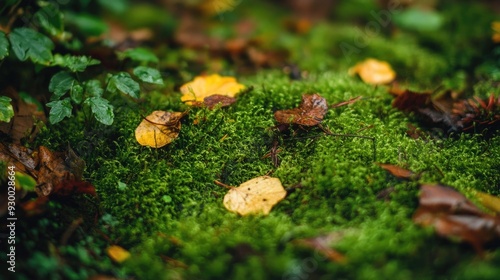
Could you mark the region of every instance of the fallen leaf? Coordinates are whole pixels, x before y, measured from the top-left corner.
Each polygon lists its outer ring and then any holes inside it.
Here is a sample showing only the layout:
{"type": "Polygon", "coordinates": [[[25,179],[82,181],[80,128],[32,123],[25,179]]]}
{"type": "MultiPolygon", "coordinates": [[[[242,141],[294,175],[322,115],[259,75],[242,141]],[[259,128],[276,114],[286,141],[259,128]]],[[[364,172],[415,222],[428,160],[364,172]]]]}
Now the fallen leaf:
{"type": "Polygon", "coordinates": [[[419,202],[419,206],[413,216],[413,221],[418,224],[424,226],[432,226],[439,235],[450,238],[457,238],[471,244],[478,254],[483,255],[483,246],[490,242],[500,240],[500,218],[484,213],[464,196],[452,188],[447,186],[437,185],[421,185],[421,190],[419,202]]]}
{"type": "Polygon", "coordinates": [[[362,99],[362,96],[357,96],[359,97],[352,98],[346,101],[344,101],[334,104],[330,105],[329,108],[335,108],[347,105],[352,104],[362,99]]]}
{"type": "Polygon", "coordinates": [[[154,111],[150,115],[143,119],[135,131],[135,135],[136,139],[140,145],[147,146],[154,148],[160,148],[172,142],[176,138],[178,137],[181,127],[180,119],[184,116],[184,113],[176,112],[154,111]]]}
{"type": "Polygon", "coordinates": [[[476,196],[479,200],[480,203],[485,207],[495,212],[497,215],[500,214],[500,197],[495,196],[482,192],[477,191],[479,192],[476,192],[476,196]]]}
{"type": "Polygon", "coordinates": [[[386,84],[394,80],[396,76],[396,74],[389,64],[389,63],[370,58],[359,63],[352,67],[348,71],[349,75],[353,75],[358,74],[363,81],[367,83],[376,85],[381,84],[386,84]]]}
{"type": "Polygon", "coordinates": [[[107,253],[110,258],[114,261],[120,263],[124,261],[129,258],[131,254],[128,251],[121,247],[116,245],[113,245],[107,248],[107,253]]]}
{"type": "Polygon", "coordinates": [[[315,126],[321,123],[328,110],[328,106],[325,98],[322,97],[318,94],[314,94],[310,95],[304,94],[302,97],[302,101],[298,108],[283,110],[279,110],[274,113],[275,118],[279,124],[295,124],[305,126],[315,126]]]}
{"type": "Polygon", "coordinates": [[[336,263],[346,263],[347,261],[346,257],[341,253],[332,248],[331,249],[331,244],[338,240],[342,238],[343,234],[338,232],[334,232],[326,235],[310,238],[300,239],[294,240],[295,244],[309,248],[319,252],[325,256],[329,260],[336,263]]]}
{"type": "Polygon", "coordinates": [[[418,175],[411,171],[398,166],[392,164],[388,164],[376,163],[378,165],[382,168],[390,173],[394,176],[401,179],[415,179],[418,175]]]}
{"type": "Polygon", "coordinates": [[[8,123],[0,122],[0,132],[7,134],[14,143],[20,143],[21,139],[26,138],[31,141],[39,131],[39,123],[44,123],[46,119],[44,112],[39,109],[37,105],[29,100],[28,99],[32,97],[27,97],[23,99],[17,91],[11,87],[9,87],[2,91],[2,95],[6,95],[12,99],[12,104],[14,111],[14,115],[8,123]]]}
{"type": "Polygon", "coordinates": [[[261,214],[268,215],[275,204],[284,199],[286,195],[286,191],[283,187],[279,179],[266,176],[262,176],[250,180],[243,183],[237,188],[232,187],[225,196],[223,201],[225,208],[232,212],[238,213],[243,216],[251,214],[261,214]]]}
{"type": "Polygon", "coordinates": [[[182,94],[181,101],[185,102],[186,104],[191,105],[197,102],[203,102],[206,97],[213,95],[220,95],[232,97],[236,97],[234,96],[246,87],[238,83],[234,77],[230,77],[220,76],[217,74],[207,76],[200,76],[196,77],[193,81],[187,83],[181,86],[180,90],[182,94]]]}
{"type": "Polygon", "coordinates": [[[192,106],[206,107],[211,110],[215,108],[218,104],[221,107],[227,107],[231,105],[236,102],[236,98],[228,96],[216,94],[217,95],[213,95],[205,97],[203,102],[193,102],[192,106]]]}
{"type": "Polygon", "coordinates": [[[500,21],[496,21],[491,24],[493,32],[492,39],[493,42],[496,43],[500,43],[500,21]]]}

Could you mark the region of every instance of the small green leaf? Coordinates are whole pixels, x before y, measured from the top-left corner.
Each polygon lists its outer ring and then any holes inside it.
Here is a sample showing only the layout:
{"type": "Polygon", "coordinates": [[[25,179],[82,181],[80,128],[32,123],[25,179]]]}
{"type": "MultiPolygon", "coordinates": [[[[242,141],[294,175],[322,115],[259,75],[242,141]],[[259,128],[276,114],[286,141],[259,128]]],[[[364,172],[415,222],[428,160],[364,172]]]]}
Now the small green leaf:
{"type": "Polygon", "coordinates": [[[71,99],[74,103],[79,104],[82,102],[83,98],[83,88],[81,85],[77,84],[71,88],[70,95],[71,99]]]}
{"type": "Polygon", "coordinates": [[[51,108],[49,115],[49,120],[51,124],[55,124],[61,121],[65,118],[71,116],[72,112],[72,107],[70,98],[66,98],[62,100],[53,101],[46,104],[47,107],[51,108]]]}
{"type": "Polygon", "coordinates": [[[135,98],[139,98],[140,91],[140,87],[138,83],[132,79],[130,75],[124,71],[113,76],[112,77],[110,81],[110,86],[112,89],[115,88],[126,94],[127,94],[135,98]]]}
{"type": "Polygon", "coordinates": [[[16,176],[15,177],[16,181],[23,190],[28,191],[35,191],[35,188],[37,184],[34,178],[29,175],[19,172],[15,172],[16,176]]]}
{"type": "Polygon", "coordinates": [[[127,189],[127,184],[123,182],[119,181],[118,182],[118,189],[122,191],[127,189]]]}
{"type": "Polygon", "coordinates": [[[126,11],[130,4],[128,0],[116,0],[112,1],[106,0],[98,0],[98,3],[104,8],[114,13],[119,14],[120,14],[126,11]]]}
{"type": "Polygon", "coordinates": [[[96,119],[100,122],[106,125],[110,125],[112,124],[114,119],[113,106],[105,99],[101,97],[90,97],[85,100],[84,103],[90,106],[93,113],[96,119]]]}
{"type": "Polygon", "coordinates": [[[94,80],[89,80],[84,83],[85,87],[85,92],[92,97],[101,97],[104,91],[99,80],[98,80],[92,79],[94,80]]]}
{"type": "Polygon", "coordinates": [[[54,57],[52,65],[57,65],[68,68],[71,72],[83,72],[89,66],[96,65],[101,63],[100,61],[86,56],[77,56],[67,55],[63,56],[59,54],[55,54],[54,57]]]}
{"type": "Polygon", "coordinates": [[[38,111],[43,112],[44,110],[44,106],[35,98],[27,93],[23,91],[20,91],[19,93],[19,97],[25,102],[29,104],[32,104],[36,106],[38,111]]]}
{"type": "Polygon", "coordinates": [[[9,55],[9,43],[4,32],[2,31],[0,31],[0,60],[4,59],[5,57],[9,55]]]}
{"type": "Polygon", "coordinates": [[[14,29],[9,35],[9,38],[13,52],[19,60],[24,61],[29,58],[34,62],[47,65],[52,59],[52,52],[51,52],[54,48],[54,44],[49,38],[38,32],[30,28],[22,27],[14,29]]]}
{"type": "Polygon", "coordinates": [[[10,103],[12,101],[11,98],[4,96],[0,96],[0,121],[6,122],[10,122],[11,118],[14,116],[14,112],[13,107],[10,103]]]}
{"type": "Polygon", "coordinates": [[[158,57],[152,52],[150,50],[143,48],[137,48],[133,49],[129,49],[124,51],[125,52],[118,53],[118,58],[121,60],[128,58],[134,61],[142,63],[158,63],[159,61],[158,57]]]}
{"type": "Polygon", "coordinates": [[[394,21],[396,25],[404,29],[417,31],[424,32],[428,32],[435,31],[441,28],[443,21],[442,15],[434,11],[429,10],[425,10],[417,8],[411,8],[394,15],[394,21]]]}
{"type": "Polygon", "coordinates": [[[57,5],[50,3],[48,4],[35,13],[33,17],[34,21],[52,36],[60,38],[64,37],[70,35],[64,32],[64,23],[63,19],[64,17],[61,11],[59,10],[57,5]]]}
{"type": "Polygon", "coordinates": [[[49,91],[54,93],[56,99],[58,99],[64,95],[65,93],[71,89],[76,81],[74,77],[69,73],[65,71],[60,71],[51,78],[49,85],[49,91]]]}
{"type": "Polygon", "coordinates": [[[67,22],[77,27],[78,30],[87,36],[98,36],[108,31],[108,26],[104,20],[98,17],[89,14],[77,13],[73,13],[67,12],[65,14],[67,22]]]}
{"type": "Polygon", "coordinates": [[[134,75],[138,77],[140,80],[144,82],[156,84],[163,85],[163,80],[160,73],[157,69],[152,68],[143,66],[137,66],[133,71],[134,75]]]}

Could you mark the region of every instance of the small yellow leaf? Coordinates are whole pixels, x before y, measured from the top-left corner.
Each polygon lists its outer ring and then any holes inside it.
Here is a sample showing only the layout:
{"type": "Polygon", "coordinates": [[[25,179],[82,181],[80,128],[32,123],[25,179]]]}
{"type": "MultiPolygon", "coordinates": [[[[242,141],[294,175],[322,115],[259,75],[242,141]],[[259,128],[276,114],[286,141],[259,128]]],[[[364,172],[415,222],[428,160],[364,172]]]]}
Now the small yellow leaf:
{"type": "Polygon", "coordinates": [[[141,122],[135,131],[135,136],[138,143],[144,146],[149,146],[155,148],[160,148],[172,142],[178,136],[181,126],[180,120],[184,114],[179,112],[154,111],[141,122]]]}
{"type": "Polygon", "coordinates": [[[492,37],[492,41],[495,43],[500,43],[500,21],[494,21],[496,22],[492,22],[492,28],[494,33],[493,33],[492,37]]]}
{"type": "Polygon", "coordinates": [[[241,184],[239,187],[231,189],[225,196],[223,201],[225,208],[232,212],[238,213],[243,216],[251,214],[260,214],[268,215],[275,204],[284,199],[286,195],[286,191],[283,187],[279,179],[266,176],[262,176],[250,180],[241,184]]]}
{"type": "Polygon", "coordinates": [[[479,192],[476,192],[476,196],[478,197],[479,201],[482,205],[498,214],[500,214],[500,197],[498,197],[482,192],[477,191],[479,192]]]}
{"type": "Polygon", "coordinates": [[[130,253],[128,251],[121,247],[116,245],[113,245],[107,248],[107,253],[110,258],[114,261],[120,263],[124,261],[130,257],[130,253]]]}
{"type": "Polygon", "coordinates": [[[348,70],[349,75],[353,75],[358,74],[363,81],[367,83],[376,85],[379,84],[385,84],[395,80],[396,74],[389,64],[386,62],[370,58],[355,65],[348,70]]]}
{"type": "Polygon", "coordinates": [[[217,74],[206,76],[200,76],[196,77],[193,81],[187,83],[181,86],[180,90],[182,94],[181,101],[182,101],[189,105],[193,105],[197,102],[203,102],[206,97],[213,95],[221,95],[226,96],[233,97],[239,92],[245,88],[245,86],[238,83],[234,77],[228,77],[220,76],[217,74]]]}

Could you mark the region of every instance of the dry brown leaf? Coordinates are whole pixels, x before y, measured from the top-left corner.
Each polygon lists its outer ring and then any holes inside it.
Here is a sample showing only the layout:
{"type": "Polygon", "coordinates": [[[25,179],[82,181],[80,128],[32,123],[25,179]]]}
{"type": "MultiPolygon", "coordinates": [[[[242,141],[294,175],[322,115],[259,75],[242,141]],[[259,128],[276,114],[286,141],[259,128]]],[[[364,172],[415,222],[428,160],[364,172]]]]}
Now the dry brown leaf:
{"type": "Polygon", "coordinates": [[[388,164],[376,163],[378,165],[382,168],[390,173],[394,176],[401,179],[418,179],[415,177],[419,177],[419,175],[414,173],[414,172],[392,164],[388,164]]]}
{"type": "Polygon", "coordinates": [[[347,258],[343,254],[332,248],[331,249],[331,244],[342,238],[343,234],[339,232],[334,232],[323,236],[319,236],[311,238],[307,238],[294,240],[294,243],[301,246],[307,247],[321,253],[329,260],[336,263],[347,263],[347,258]]]}
{"type": "Polygon", "coordinates": [[[154,148],[160,148],[172,142],[176,137],[177,139],[181,126],[180,120],[184,115],[184,113],[176,112],[154,111],[150,115],[143,119],[135,131],[135,135],[136,139],[140,145],[147,146],[154,148]]]}
{"type": "Polygon", "coordinates": [[[203,102],[193,102],[192,106],[205,107],[206,107],[211,110],[215,108],[218,104],[221,107],[227,107],[231,105],[236,102],[236,98],[222,95],[215,94],[217,95],[213,95],[205,97],[203,102]]]}
{"type": "Polygon", "coordinates": [[[328,106],[325,98],[322,97],[318,94],[314,94],[310,95],[304,94],[302,97],[302,101],[298,108],[291,109],[285,110],[279,110],[275,112],[274,116],[278,123],[283,124],[295,124],[305,126],[315,126],[321,123],[328,110],[328,106]]]}
{"type": "Polygon", "coordinates": [[[121,247],[116,245],[113,245],[107,248],[107,253],[110,258],[114,261],[120,263],[124,261],[130,257],[130,253],[128,251],[121,247]]]}
{"type": "Polygon", "coordinates": [[[234,77],[229,77],[221,76],[217,74],[206,76],[200,76],[196,77],[193,81],[187,83],[181,86],[180,90],[182,94],[181,101],[185,102],[186,104],[191,105],[196,104],[196,102],[203,102],[206,97],[214,95],[220,95],[232,97],[236,97],[234,96],[246,87],[238,83],[234,77]]]}
{"type": "Polygon", "coordinates": [[[391,67],[389,63],[370,58],[357,64],[349,69],[348,72],[351,76],[352,75],[358,74],[363,81],[367,83],[376,85],[389,83],[395,79],[396,75],[395,71],[391,67]]]}
{"type": "Polygon", "coordinates": [[[285,198],[286,192],[278,178],[274,178],[267,176],[261,176],[245,182],[236,188],[231,188],[229,192],[225,196],[223,201],[225,208],[232,212],[238,213],[243,216],[251,214],[261,214],[268,215],[275,204],[285,198]]]}
{"type": "Polygon", "coordinates": [[[418,224],[424,226],[432,226],[440,236],[457,238],[471,244],[478,254],[482,255],[484,245],[490,242],[500,240],[500,218],[484,213],[463,195],[450,187],[439,185],[421,185],[421,192],[419,202],[419,206],[413,216],[413,221],[418,224]]]}

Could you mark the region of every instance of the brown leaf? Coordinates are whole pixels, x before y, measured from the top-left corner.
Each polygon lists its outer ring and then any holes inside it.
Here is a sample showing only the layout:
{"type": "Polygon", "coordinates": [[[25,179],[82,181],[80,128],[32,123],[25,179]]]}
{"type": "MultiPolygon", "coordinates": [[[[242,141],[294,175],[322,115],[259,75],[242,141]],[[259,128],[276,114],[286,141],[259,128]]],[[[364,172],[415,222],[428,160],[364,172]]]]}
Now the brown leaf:
{"type": "Polygon", "coordinates": [[[338,240],[342,238],[343,234],[338,232],[334,232],[326,235],[310,238],[300,239],[294,240],[295,244],[309,248],[319,252],[325,256],[329,260],[336,263],[346,263],[347,261],[346,257],[341,253],[332,248],[331,249],[331,244],[338,240]]]}
{"type": "Polygon", "coordinates": [[[209,96],[205,97],[203,102],[197,102],[192,104],[193,106],[206,107],[211,110],[215,108],[218,104],[221,107],[227,107],[231,105],[236,102],[236,98],[228,96],[216,94],[209,96]]]}
{"type": "Polygon", "coordinates": [[[2,91],[2,95],[5,95],[11,98],[14,110],[14,116],[9,123],[0,122],[0,132],[4,133],[10,136],[11,140],[15,143],[20,143],[20,140],[27,137],[31,140],[39,131],[38,123],[47,121],[43,111],[39,111],[37,105],[32,103],[28,103],[21,98],[16,90],[11,87],[9,87],[2,91]]]}
{"type": "Polygon", "coordinates": [[[394,176],[401,179],[416,179],[417,174],[409,170],[400,167],[395,165],[389,164],[375,163],[378,165],[382,168],[390,173],[394,176]]]}
{"type": "Polygon", "coordinates": [[[464,196],[450,187],[439,185],[421,185],[420,204],[413,216],[414,222],[421,225],[434,227],[437,233],[442,236],[458,238],[471,244],[478,254],[482,254],[484,245],[495,240],[500,240],[500,219],[483,212],[464,196]]]}
{"type": "Polygon", "coordinates": [[[322,97],[318,94],[314,94],[310,95],[304,94],[302,97],[302,101],[298,108],[291,109],[285,110],[279,110],[274,113],[275,118],[279,124],[295,124],[303,126],[315,126],[321,123],[328,110],[328,106],[325,98],[322,97]]]}

